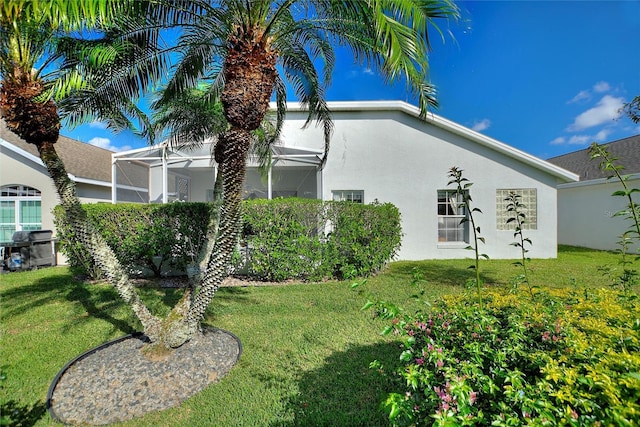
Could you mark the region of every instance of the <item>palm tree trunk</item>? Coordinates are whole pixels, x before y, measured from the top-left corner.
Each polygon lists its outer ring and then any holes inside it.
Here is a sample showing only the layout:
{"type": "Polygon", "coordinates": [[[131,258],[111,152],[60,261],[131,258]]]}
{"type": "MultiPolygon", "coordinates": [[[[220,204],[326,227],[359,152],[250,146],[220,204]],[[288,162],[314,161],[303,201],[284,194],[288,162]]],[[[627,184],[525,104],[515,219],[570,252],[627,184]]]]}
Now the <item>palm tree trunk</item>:
{"type": "Polygon", "coordinates": [[[159,319],[151,314],[140,300],[126,273],[108,245],[89,221],[78,199],[74,182],[70,180],[63,163],[56,151],[54,145],[59,136],[60,122],[55,103],[50,100],[43,102],[33,101],[44,91],[44,84],[40,81],[32,79],[30,73],[17,68],[13,72],[15,79],[2,81],[0,85],[0,112],[7,124],[8,128],[17,134],[27,142],[38,147],[39,154],[53,181],[67,220],[75,236],[81,240],[98,266],[104,271],[109,281],[116,289],[125,302],[129,304],[143,325],[144,332],[152,341],[157,339],[160,323],[159,319]]]}
{"type": "Polygon", "coordinates": [[[152,342],[158,339],[159,333],[160,319],[152,315],[147,308],[140,300],[135,289],[131,284],[128,276],[106,242],[90,222],[77,197],[74,182],[69,179],[63,163],[51,142],[46,142],[38,145],[40,157],[54,182],[57,192],[67,220],[72,228],[73,234],[79,238],[100,268],[105,272],[108,280],[116,289],[125,302],[130,305],[143,326],[144,332],[152,342]]]}
{"type": "Polygon", "coordinates": [[[252,137],[251,131],[233,128],[221,136],[219,143],[223,146],[224,155],[220,170],[223,182],[223,190],[219,232],[206,270],[203,275],[202,283],[187,317],[187,321],[191,328],[197,328],[216,291],[228,273],[227,269],[236,246],[240,225],[242,193],[246,170],[246,161],[252,137]]]}

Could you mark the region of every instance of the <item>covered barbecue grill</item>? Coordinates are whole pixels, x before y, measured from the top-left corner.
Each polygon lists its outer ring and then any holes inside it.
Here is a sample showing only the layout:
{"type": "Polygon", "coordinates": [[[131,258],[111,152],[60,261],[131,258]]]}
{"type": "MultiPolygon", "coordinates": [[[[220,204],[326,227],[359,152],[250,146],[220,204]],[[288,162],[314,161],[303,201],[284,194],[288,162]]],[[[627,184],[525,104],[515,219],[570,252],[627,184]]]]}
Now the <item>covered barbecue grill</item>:
{"type": "Polygon", "coordinates": [[[9,270],[30,269],[37,268],[43,266],[52,266],[56,265],[56,260],[55,239],[52,239],[52,230],[38,230],[34,231],[17,231],[13,234],[11,242],[6,242],[2,243],[2,259],[3,263],[9,270]]]}

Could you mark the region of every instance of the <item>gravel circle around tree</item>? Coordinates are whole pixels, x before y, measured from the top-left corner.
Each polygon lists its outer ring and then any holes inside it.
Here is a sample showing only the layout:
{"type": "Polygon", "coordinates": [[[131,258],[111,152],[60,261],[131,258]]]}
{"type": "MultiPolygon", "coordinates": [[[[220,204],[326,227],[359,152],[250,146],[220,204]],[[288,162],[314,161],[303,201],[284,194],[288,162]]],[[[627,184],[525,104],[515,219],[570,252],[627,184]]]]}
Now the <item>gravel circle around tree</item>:
{"type": "Polygon", "coordinates": [[[51,386],[47,403],[51,416],[65,424],[102,425],[129,420],[151,412],[167,409],[178,405],[183,401],[196,394],[209,385],[218,381],[227,374],[239,359],[242,349],[239,339],[231,333],[218,329],[208,328],[168,355],[154,360],[141,352],[145,343],[142,336],[128,336],[103,345],[84,354],[64,368],[51,386]]]}

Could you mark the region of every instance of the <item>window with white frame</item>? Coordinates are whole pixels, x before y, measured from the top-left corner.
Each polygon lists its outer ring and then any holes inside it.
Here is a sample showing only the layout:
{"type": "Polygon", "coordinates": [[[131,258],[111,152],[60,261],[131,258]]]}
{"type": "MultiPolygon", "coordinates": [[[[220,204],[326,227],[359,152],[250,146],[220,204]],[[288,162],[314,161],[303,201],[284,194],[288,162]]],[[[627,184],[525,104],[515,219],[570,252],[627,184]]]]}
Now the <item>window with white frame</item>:
{"type": "Polygon", "coordinates": [[[364,190],[336,190],[332,191],[332,201],[349,201],[357,203],[364,203],[364,190]]]}
{"type": "Polygon", "coordinates": [[[515,217],[514,212],[507,212],[507,205],[510,203],[506,200],[510,193],[512,192],[520,196],[518,201],[523,205],[521,210],[525,215],[525,221],[521,228],[524,230],[537,230],[537,188],[517,188],[515,189],[496,189],[496,220],[497,230],[513,230],[515,226],[513,222],[507,223],[507,219],[515,217]]]}
{"type": "Polygon", "coordinates": [[[42,225],[41,212],[41,192],[34,188],[21,185],[8,185],[0,188],[0,241],[11,241],[15,231],[25,231],[40,230],[42,225]]]}
{"type": "Polygon", "coordinates": [[[464,203],[463,195],[453,190],[438,190],[437,195],[438,236],[438,242],[468,242],[469,230],[469,221],[464,221],[467,216],[467,212],[464,203]]]}

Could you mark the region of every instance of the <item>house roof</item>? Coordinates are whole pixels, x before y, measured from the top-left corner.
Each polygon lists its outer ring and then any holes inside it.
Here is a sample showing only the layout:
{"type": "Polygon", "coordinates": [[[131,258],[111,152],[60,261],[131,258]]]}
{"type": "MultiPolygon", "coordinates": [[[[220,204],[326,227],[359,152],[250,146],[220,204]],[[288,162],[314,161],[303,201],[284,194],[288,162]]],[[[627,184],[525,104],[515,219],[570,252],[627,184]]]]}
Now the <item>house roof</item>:
{"type": "MultiPolygon", "coordinates": [[[[568,182],[578,181],[578,175],[554,164],[550,163],[518,149],[430,112],[426,116],[426,122],[447,131],[461,136],[478,144],[489,148],[550,174],[563,181],[568,182]]],[[[330,111],[399,111],[415,117],[420,117],[420,108],[402,101],[343,101],[339,102],[327,102],[330,111]]],[[[306,111],[306,107],[298,103],[287,103],[287,111],[306,111]]],[[[274,103],[271,108],[276,108],[274,103]]]]}
{"type": "MultiPolygon", "coordinates": [[[[574,152],[548,159],[549,162],[578,174],[581,181],[606,178],[610,174],[601,170],[598,159],[591,160],[588,147],[574,152]]],[[[616,163],[622,165],[624,174],[640,173],[640,134],[626,138],[600,145],[618,159],[616,163]]]]}
{"type": "MultiPolygon", "coordinates": [[[[111,186],[111,151],[85,143],[60,135],[55,147],[58,154],[64,163],[67,171],[73,180],[99,184],[107,183],[111,186]]],[[[4,121],[0,118],[0,145],[18,153],[36,163],[42,165],[37,149],[34,145],[26,142],[8,129],[4,121]]]]}

